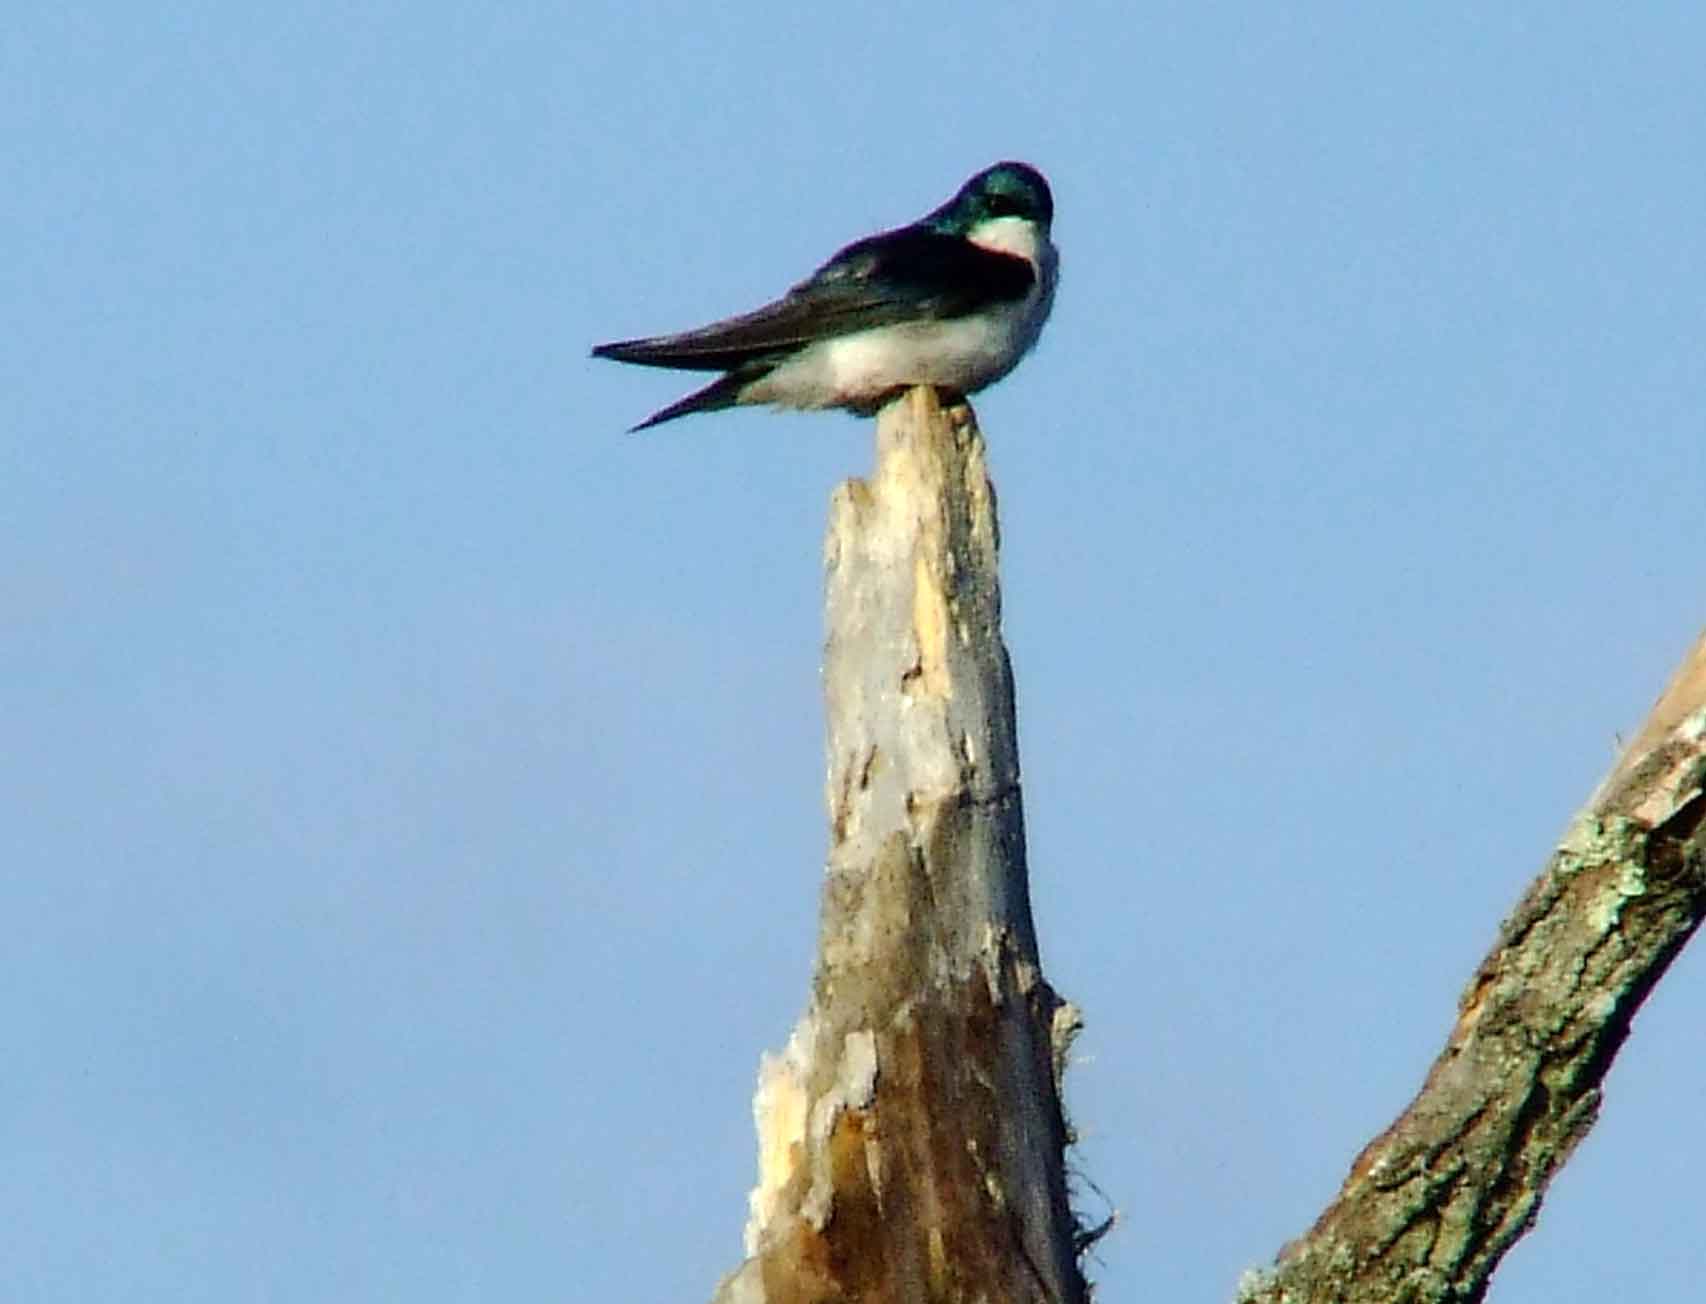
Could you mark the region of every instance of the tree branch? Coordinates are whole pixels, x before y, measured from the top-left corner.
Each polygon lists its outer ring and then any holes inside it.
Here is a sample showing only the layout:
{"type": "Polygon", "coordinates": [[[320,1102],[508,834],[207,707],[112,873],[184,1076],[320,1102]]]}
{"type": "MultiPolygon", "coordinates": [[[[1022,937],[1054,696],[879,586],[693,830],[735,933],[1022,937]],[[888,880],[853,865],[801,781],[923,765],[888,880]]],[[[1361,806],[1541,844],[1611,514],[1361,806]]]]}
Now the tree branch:
{"type": "Polygon", "coordinates": [[[1457,1023],[1413,1104],[1357,1157],[1338,1197],[1306,1235],[1284,1249],[1274,1270],[1246,1275],[1238,1299],[1277,1303],[1478,1301],[1504,1252],[1532,1225],[1548,1183],[1598,1117],[1602,1083],[1641,1003],[1700,924],[1706,904],[1706,637],[1701,637],[1627,751],[1570,827],[1540,876],[1531,884],[1460,998],[1457,1023]]]}

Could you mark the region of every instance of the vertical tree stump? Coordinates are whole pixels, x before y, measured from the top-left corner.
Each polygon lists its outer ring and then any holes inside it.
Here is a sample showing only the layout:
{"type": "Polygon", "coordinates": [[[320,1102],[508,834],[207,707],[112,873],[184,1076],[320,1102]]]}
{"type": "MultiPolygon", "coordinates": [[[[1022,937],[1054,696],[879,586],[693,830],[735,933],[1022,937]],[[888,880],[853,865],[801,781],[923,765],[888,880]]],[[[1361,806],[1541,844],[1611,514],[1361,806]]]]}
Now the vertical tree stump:
{"type": "Polygon", "coordinates": [[[764,1060],[755,1108],[760,1140],[760,1178],[750,1200],[746,1262],[718,1287],[717,1304],[806,1304],[819,1301],[1081,1304],[1085,1296],[1065,1180],[1059,1075],[1078,1017],[1043,981],[1029,902],[1010,663],[1000,636],[996,513],[981,436],[968,406],[941,407],[932,389],[915,389],[878,417],[876,475],[836,489],[826,545],[829,857],[812,997],[783,1054],[764,1060]]]}

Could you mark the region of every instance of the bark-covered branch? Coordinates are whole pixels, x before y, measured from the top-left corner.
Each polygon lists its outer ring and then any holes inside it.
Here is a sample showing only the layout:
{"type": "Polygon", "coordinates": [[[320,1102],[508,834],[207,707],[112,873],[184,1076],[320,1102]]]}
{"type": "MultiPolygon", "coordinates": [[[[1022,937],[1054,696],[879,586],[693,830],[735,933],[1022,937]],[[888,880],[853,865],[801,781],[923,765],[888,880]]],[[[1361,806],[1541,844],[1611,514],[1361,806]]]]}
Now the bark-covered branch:
{"type": "Polygon", "coordinates": [[[813,996],[783,1055],[765,1060],[755,1107],[760,1137],[760,1180],[751,1198],[746,1262],[719,1286],[717,1304],[915,1304],[983,1299],[1011,1304],[1081,1304],[1084,1294],[1062,1163],[1066,1137],[1056,1076],[1077,1017],[1042,980],[1028,897],[1010,668],[999,630],[996,517],[982,441],[968,406],[941,409],[933,391],[918,388],[880,414],[876,476],[835,491],[826,548],[829,855],[813,996]]]}
{"type": "Polygon", "coordinates": [[[1703,636],[1615,768],[1570,827],[1539,877],[1531,884],[1459,1000],[1458,1021],[1413,1104],[1356,1159],[1339,1196],[1304,1237],[1286,1247],[1273,1271],[1250,1274],[1240,1288],[1240,1301],[1275,1303],[1480,1301],[1499,1259],[1533,1222],[1548,1183],[1598,1117],[1602,1082],[1639,1006],[1699,925],[1706,906],[1706,642],[1703,636]]]}

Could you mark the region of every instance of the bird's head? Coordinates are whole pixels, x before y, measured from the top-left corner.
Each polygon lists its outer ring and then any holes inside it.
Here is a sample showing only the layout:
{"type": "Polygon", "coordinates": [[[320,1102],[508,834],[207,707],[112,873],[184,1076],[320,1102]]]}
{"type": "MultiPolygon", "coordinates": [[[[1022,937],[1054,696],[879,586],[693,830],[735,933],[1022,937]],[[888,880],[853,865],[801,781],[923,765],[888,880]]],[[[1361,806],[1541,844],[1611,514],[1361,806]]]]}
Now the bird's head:
{"type": "Polygon", "coordinates": [[[1024,162],[1009,161],[996,164],[976,174],[962,186],[955,196],[926,219],[927,223],[939,231],[968,236],[977,228],[987,223],[1004,219],[1016,219],[1033,224],[1046,236],[1053,218],[1053,199],[1048,184],[1040,172],[1024,162]]]}

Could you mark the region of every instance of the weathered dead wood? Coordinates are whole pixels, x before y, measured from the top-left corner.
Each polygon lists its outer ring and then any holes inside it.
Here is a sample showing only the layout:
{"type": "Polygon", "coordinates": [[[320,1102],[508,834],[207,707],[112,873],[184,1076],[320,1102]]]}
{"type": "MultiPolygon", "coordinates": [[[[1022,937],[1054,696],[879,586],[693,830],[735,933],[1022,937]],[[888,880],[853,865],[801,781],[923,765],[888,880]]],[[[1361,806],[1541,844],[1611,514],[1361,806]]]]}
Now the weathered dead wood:
{"type": "MultiPolygon", "coordinates": [[[[999,630],[996,519],[981,440],[968,407],[941,410],[932,391],[916,390],[879,417],[877,475],[836,490],[827,545],[830,853],[812,998],[783,1055],[765,1059],[755,1108],[760,1136],[760,1178],[751,1198],[746,1261],[718,1287],[715,1304],[1084,1303],[1078,1236],[1066,1199],[1059,1075],[1078,1017],[1042,980],[1028,898],[1010,672],[999,630]]],[[[1502,1256],[1532,1223],[1549,1182],[1597,1118],[1602,1082],[1640,1004],[1698,927],[1706,907],[1706,638],[1701,639],[1631,744],[1523,897],[1461,997],[1457,1024],[1413,1104],[1357,1158],[1337,1199],[1270,1270],[1247,1273],[1238,1299],[1271,1304],[1480,1301],[1502,1256]]]]}
{"type": "Polygon", "coordinates": [[[1498,1261],[1533,1222],[1548,1183],[1598,1117],[1603,1080],[1643,1000],[1700,924],[1706,905],[1706,641],[1701,638],[1631,744],[1524,895],[1460,999],[1458,1021],[1413,1104],[1356,1159],[1339,1195],[1309,1232],[1284,1250],[1272,1271],[1246,1274],[1239,1300],[1294,1304],[1480,1301],[1498,1261]]]}
{"type": "Polygon", "coordinates": [[[812,999],[783,1054],[765,1059],[756,1103],[761,1171],[751,1201],[746,1262],[718,1287],[717,1304],[926,1304],[931,1301],[1080,1304],[1084,1298],[1062,1161],[1067,1138],[1056,1077],[1077,1017],[1042,980],[1028,897],[1010,668],[999,630],[996,513],[980,435],[969,407],[941,408],[932,390],[916,389],[877,419],[878,467],[870,482],[849,481],[834,492],[826,549],[829,856],[812,999]]]}

